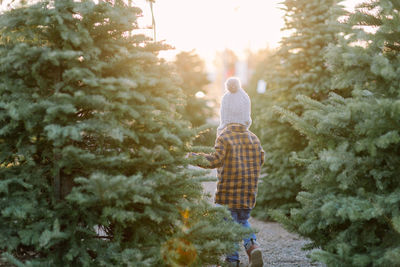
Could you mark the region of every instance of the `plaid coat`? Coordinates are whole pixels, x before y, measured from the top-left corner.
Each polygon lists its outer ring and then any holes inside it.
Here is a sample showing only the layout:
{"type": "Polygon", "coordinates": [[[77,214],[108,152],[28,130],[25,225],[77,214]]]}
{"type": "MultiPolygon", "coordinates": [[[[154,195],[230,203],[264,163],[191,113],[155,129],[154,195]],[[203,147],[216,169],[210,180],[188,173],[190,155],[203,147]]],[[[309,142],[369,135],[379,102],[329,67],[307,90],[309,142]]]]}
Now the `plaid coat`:
{"type": "Polygon", "coordinates": [[[229,124],[216,139],[215,146],[215,153],[211,154],[203,154],[211,164],[205,168],[218,168],[218,179],[217,190],[215,198],[215,203],[228,206],[231,209],[252,209],[255,205],[256,200],[258,179],[260,175],[261,166],[264,162],[264,152],[257,136],[253,133],[246,129],[246,127],[240,124],[229,124]]]}

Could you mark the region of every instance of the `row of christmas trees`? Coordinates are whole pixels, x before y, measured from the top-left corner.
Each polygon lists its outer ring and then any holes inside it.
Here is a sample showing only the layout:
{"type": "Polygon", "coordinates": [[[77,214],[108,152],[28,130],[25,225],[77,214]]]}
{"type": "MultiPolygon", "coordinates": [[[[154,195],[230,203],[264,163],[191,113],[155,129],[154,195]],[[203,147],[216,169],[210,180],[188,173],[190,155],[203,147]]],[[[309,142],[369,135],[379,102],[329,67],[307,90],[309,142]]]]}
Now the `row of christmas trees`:
{"type": "MultiPolygon", "coordinates": [[[[7,261],[18,266],[197,266],[219,262],[221,255],[232,251],[243,234],[237,225],[226,219],[230,217],[226,210],[214,207],[203,198],[201,183],[205,176],[204,172],[186,168],[194,160],[185,158],[187,152],[195,149],[192,145],[197,133],[182,115],[186,115],[183,91],[179,88],[201,86],[207,82],[201,74],[201,63],[191,52],[178,57],[173,68],[158,57],[159,51],[169,48],[161,43],[155,43],[136,31],[141,10],[122,1],[100,1],[48,0],[8,11],[0,15],[0,242],[1,261],[7,261]],[[191,84],[191,73],[197,77],[195,84],[191,84]]],[[[188,92],[190,103],[198,113],[208,112],[193,98],[194,92],[188,92]]],[[[195,126],[203,123],[200,118],[190,118],[195,126]]]]}
{"type": "Polygon", "coordinates": [[[400,266],[400,40],[400,2],[395,0],[380,0],[368,1],[357,6],[354,12],[348,14],[337,0],[287,0],[282,2],[285,10],[285,25],[291,34],[282,40],[280,48],[274,56],[269,55],[259,67],[253,81],[262,78],[268,82],[268,92],[253,99],[254,130],[260,137],[267,155],[264,170],[265,175],[260,186],[255,214],[262,218],[271,217],[285,225],[288,229],[311,239],[310,248],[321,248],[312,254],[313,259],[324,262],[329,266],[400,266]]]}

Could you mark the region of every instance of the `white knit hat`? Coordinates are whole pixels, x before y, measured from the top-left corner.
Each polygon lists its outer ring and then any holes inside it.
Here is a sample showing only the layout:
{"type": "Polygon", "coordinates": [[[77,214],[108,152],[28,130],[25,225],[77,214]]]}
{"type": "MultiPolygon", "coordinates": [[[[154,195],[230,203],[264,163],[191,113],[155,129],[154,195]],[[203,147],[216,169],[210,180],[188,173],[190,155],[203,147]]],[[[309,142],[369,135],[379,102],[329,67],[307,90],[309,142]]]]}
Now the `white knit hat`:
{"type": "Polygon", "coordinates": [[[221,103],[220,114],[220,122],[219,126],[217,130],[217,137],[227,125],[231,123],[238,123],[244,125],[248,129],[251,125],[252,121],[251,116],[251,103],[250,99],[248,95],[241,87],[240,80],[235,77],[230,77],[225,83],[225,87],[228,91],[223,95],[221,103]]]}

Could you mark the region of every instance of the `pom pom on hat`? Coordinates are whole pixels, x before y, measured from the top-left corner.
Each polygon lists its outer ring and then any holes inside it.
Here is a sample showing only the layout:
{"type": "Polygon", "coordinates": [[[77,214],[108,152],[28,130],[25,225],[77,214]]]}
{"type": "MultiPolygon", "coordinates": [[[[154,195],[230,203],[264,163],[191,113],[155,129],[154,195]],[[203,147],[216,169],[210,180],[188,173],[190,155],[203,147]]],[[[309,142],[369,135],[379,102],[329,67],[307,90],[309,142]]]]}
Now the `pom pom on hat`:
{"type": "Polygon", "coordinates": [[[225,83],[225,88],[232,93],[236,93],[241,87],[241,84],[239,79],[235,77],[230,77],[232,78],[227,79],[225,83]]]}

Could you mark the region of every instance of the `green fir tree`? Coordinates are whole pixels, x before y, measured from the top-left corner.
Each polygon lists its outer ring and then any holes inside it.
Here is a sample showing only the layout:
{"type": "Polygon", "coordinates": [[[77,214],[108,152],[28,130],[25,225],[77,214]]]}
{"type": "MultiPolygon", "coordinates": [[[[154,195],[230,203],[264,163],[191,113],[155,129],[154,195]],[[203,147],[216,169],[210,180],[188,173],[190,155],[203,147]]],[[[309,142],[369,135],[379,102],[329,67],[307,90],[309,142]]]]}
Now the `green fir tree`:
{"type": "MultiPolygon", "coordinates": [[[[257,92],[257,86],[259,80],[264,80],[271,72],[275,70],[279,62],[277,56],[275,56],[277,50],[268,47],[259,51],[255,53],[249,55],[250,62],[256,61],[253,64],[254,68],[251,77],[247,86],[248,93],[252,100],[253,98],[252,104],[252,113],[258,115],[259,113],[258,109],[261,109],[265,101],[258,98],[266,96],[262,92],[261,94],[257,92]]],[[[267,84],[266,88],[269,88],[269,84],[267,84]]]]}
{"type": "Polygon", "coordinates": [[[200,128],[200,133],[194,144],[208,146],[213,146],[215,141],[216,131],[217,126],[207,125],[207,120],[214,117],[214,110],[208,105],[213,101],[204,97],[198,97],[197,93],[203,93],[206,97],[206,87],[210,82],[208,79],[204,61],[193,51],[178,53],[174,62],[174,66],[177,74],[180,78],[179,85],[185,96],[186,104],[177,111],[182,114],[183,118],[190,122],[193,128],[200,128]]]}
{"type": "Polygon", "coordinates": [[[235,242],[241,239],[239,226],[228,220],[229,214],[222,208],[213,207],[203,199],[201,183],[205,172],[190,170],[186,166],[194,160],[185,158],[195,134],[188,123],[176,111],[183,97],[169,65],[158,58],[158,52],[167,47],[135,32],[138,28],[137,19],[142,10],[121,1],[98,1],[48,0],[0,14],[0,247],[6,260],[19,266],[194,266],[218,262],[220,256],[235,249],[235,242]]]}
{"type": "Polygon", "coordinates": [[[308,248],[316,247],[321,249],[311,254],[313,259],[324,262],[329,266],[400,266],[400,134],[400,45],[398,41],[400,37],[400,1],[383,0],[369,2],[359,5],[354,14],[350,16],[348,25],[353,26],[353,33],[347,36],[349,43],[332,46],[327,54],[328,62],[334,72],[333,85],[341,88],[352,87],[352,96],[345,98],[334,93],[324,102],[315,101],[306,96],[297,97],[306,110],[301,117],[286,110],[280,110],[286,119],[309,139],[310,154],[298,155],[297,161],[305,166],[306,172],[302,179],[302,186],[306,189],[298,194],[297,199],[301,204],[301,208],[293,209],[289,218],[280,213],[275,213],[275,218],[284,223],[287,228],[309,238],[314,242],[308,248]]]}
{"type": "Polygon", "coordinates": [[[205,88],[210,82],[207,77],[204,61],[193,51],[188,52],[180,52],[176,57],[174,64],[177,73],[181,79],[179,85],[186,97],[186,104],[182,110],[183,118],[191,122],[194,127],[198,127],[205,124],[207,119],[212,116],[212,110],[207,105],[206,100],[198,97],[196,97],[196,93],[201,92],[205,94],[206,90],[205,88]]]}
{"type": "Polygon", "coordinates": [[[337,0],[287,0],[283,2],[285,13],[285,26],[283,30],[290,31],[290,35],[282,39],[280,47],[275,56],[275,67],[266,66],[268,70],[263,78],[268,84],[268,89],[264,96],[257,98],[254,104],[258,108],[254,110],[254,131],[258,133],[266,153],[266,161],[263,168],[264,176],[260,184],[256,207],[253,214],[264,219],[269,217],[269,210],[278,208],[284,210],[288,213],[290,208],[297,205],[296,196],[301,189],[300,177],[304,171],[303,167],[298,165],[291,160],[292,153],[302,151],[308,147],[307,139],[291,127],[289,123],[281,120],[274,110],[275,105],[299,115],[303,113],[303,108],[295,99],[297,95],[302,94],[318,100],[326,97],[331,88],[331,78],[324,59],[325,51],[328,45],[337,41],[337,34],[340,28],[337,21],[338,17],[344,13],[337,0]]]}

